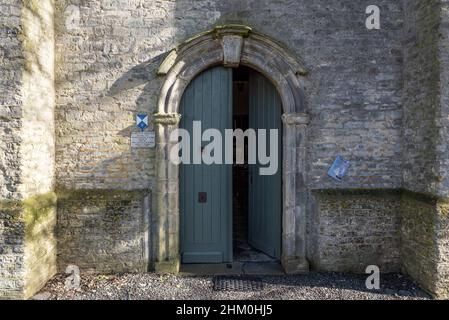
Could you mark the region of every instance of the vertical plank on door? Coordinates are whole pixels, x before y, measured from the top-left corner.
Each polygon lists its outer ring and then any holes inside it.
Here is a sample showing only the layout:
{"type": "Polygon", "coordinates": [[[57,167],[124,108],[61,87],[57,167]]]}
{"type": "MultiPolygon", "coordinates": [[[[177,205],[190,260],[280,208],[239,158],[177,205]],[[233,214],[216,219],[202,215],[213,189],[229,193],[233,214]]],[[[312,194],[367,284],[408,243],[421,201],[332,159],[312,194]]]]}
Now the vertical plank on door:
{"type": "MultiPolygon", "coordinates": [[[[202,164],[181,164],[180,169],[180,204],[181,226],[181,254],[183,263],[215,263],[230,262],[232,258],[231,220],[232,218],[232,166],[223,164],[206,165],[202,164]],[[207,192],[207,199],[206,203],[200,203],[198,198],[199,192],[207,192]]],[[[182,115],[180,126],[191,133],[191,152],[201,153],[201,149],[194,150],[192,138],[193,121],[201,121],[202,131],[212,128],[219,129],[224,138],[225,129],[232,128],[232,70],[221,67],[217,67],[208,70],[197,76],[186,89],[182,99],[180,107],[182,115]]],[[[203,148],[209,142],[203,142],[203,148]]]]}
{"type": "Polygon", "coordinates": [[[267,129],[267,152],[278,152],[278,169],[276,174],[269,176],[264,176],[259,174],[259,169],[263,166],[259,163],[249,166],[249,239],[250,245],[275,258],[280,258],[281,254],[281,234],[282,204],[281,199],[282,195],[281,164],[281,138],[282,134],[281,113],[282,107],[279,95],[273,84],[260,74],[256,72],[251,72],[249,84],[249,127],[257,130],[262,129],[267,129]],[[278,150],[270,149],[270,141],[269,136],[270,129],[278,129],[278,150]]]}

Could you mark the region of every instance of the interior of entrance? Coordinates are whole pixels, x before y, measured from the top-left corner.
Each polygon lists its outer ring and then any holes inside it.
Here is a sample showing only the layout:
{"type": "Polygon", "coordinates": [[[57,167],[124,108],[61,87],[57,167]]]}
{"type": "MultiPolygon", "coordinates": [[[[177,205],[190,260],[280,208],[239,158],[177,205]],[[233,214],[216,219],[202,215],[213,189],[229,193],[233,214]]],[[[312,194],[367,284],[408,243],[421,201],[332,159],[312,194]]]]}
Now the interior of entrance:
{"type": "MultiPolygon", "coordinates": [[[[245,139],[245,164],[236,164],[234,161],[233,170],[233,252],[234,261],[241,262],[267,262],[276,261],[276,259],[252,247],[249,243],[249,208],[248,204],[249,178],[249,170],[247,162],[247,139],[245,139]]],[[[238,129],[247,130],[249,126],[249,81],[251,69],[242,66],[233,70],[233,130],[238,129]]],[[[234,155],[236,154],[234,149],[234,155]]]]}

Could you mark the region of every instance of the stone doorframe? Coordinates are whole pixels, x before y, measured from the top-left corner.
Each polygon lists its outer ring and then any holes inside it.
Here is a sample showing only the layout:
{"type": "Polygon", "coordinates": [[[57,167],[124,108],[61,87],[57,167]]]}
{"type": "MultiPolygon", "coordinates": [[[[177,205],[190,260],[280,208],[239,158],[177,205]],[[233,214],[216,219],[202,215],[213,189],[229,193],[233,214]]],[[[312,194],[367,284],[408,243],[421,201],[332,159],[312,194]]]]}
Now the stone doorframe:
{"type": "Polygon", "coordinates": [[[305,215],[307,194],[305,181],[306,129],[309,119],[305,111],[304,93],[301,78],[306,76],[305,67],[277,43],[266,36],[253,31],[250,27],[238,25],[218,26],[212,30],[202,33],[188,40],[168,55],[159,68],[158,74],[165,77],[154,119],[156,135],[156,177],[153,195],[153,204],[151,258],[156,272],[179,272],[180,262],[179,167],[169,161],[169,152],[172,145],[169,140],[170,133],[178,127],[181,116],[179,112],[180,101],[187,86],[201,72],[213,66],[222,65],[235,68],[241,64],[253,68],[261,73],[274,84],[281,97],[283,108],[283,155],[282,174],[283,194],[282,239],[282,265],[288,274],[308,271],[306,256],[306,219],[305,215]]]}

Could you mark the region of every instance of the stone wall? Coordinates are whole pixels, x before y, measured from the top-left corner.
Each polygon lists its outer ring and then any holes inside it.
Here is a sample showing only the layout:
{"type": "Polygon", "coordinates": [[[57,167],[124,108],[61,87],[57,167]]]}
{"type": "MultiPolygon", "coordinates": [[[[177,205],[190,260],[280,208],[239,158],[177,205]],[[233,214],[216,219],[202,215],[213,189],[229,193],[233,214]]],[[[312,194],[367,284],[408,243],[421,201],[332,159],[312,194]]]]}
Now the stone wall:
{"type": "Polygon", "coordinates": [[[449,135],[448,100],[449,58],[447,40],[449,36],[447,1],[437,0],[414,0],[412,1],[403,1],[404,11],[404,81],[403,104],[404,115],[403,122],[403,172],[404,188],[412,192],[407,192],[402,199],[402,252],[403,270],[430,292],[439,297],[448,298],[448,261],[449,236],[447,229],[447,200],[449,193],[449,149],[448,142],[449,135]]]}
{"type": "MultiPolygon", "coordinates": [[[[253,0],[249,1],[171,0],[146,1],[142,0],[2,0],[0,6],[0,297],[28,297],[55,272],[55,223],[58,237],[58,268],[62,272],[68,264],[76,264],[84,271],[109,272],[146,271],[151,260],[149,228],[167,228],[149,215],[149,193],[154,187],[156,150],[131,150],[130,139],[136,113],[153,113],[164,78],[156,75],[156,70],[169,51],[190,37],[218,25],[233,23],[248,25],[278,41],[307,67],[308,73],[304,78],[305,108],[310,117],[307,133],[307,159],[297,160],[308,176],[293,187],[314,190],[308,212],[308,255],[315,269],[361,272],[369,264],[378,264],[383,271],[398,270],[402,260],[404,270],[430,291],[439,296],[447,296],[448,243],[446,202],[442,198],[449,196],[448,99],[449,60],[447,0],[378,0],[376,4],[381,8],[381,30],[366,30],[365,10],[371,1],[329,0],[253,0]],[[348,175],[340,184],[327,177],[326,172],[337,153],[352,161],[348,175]],[[388,190],[402,188],[433,195],[429,198],[407,193],[400,202],[398,192],[388,190]],[[55,222],[55,180],[59,191],[58,218],[55,222]],[[324,191],[355,188],[361,191],[324,191]],[[371,187],[386,190],[367,192],[371,187]]],[[[300,203],[305,197],[298,192],[294,195],[300,203]]]]}
{"type": "Polygon", "coordinates": [[[64,1],[56,3],[56,71],[57,104],[56,117],[57,128],[56,157],[58,181],[58,188],[77,189],[141,189],[150,187],[154,170],[154,151],[146,149],[130,150],[130,132],[135,130],[135,113],[151,113],[156,103],[161,80],[156,78],[156,70],[161,60],[160,56],[172,46],[170,24],[165,7],[171,8],[175,2],[163,0],[162,9],[159,1],[64,1]]]}
{"type": "Polygon", "coordinates": [[[23,202],[22,211],[22,218],[24,222],[24,226],[25,234],[23,243],[24,275],[24,290],[22,294],[22,298],[29,298],[44,286],[48,279],[57,273],[56,264],[56,238],[55,234],[56,218],[56,195],[51,192],[46,194],[32,197],[23,202]]]}
{"type": "Polygon", "coordinates": [[[438,130],[436,126],[436,117],[439,101],[439,79],[438,44],[439,36],[438,32],[440,12],[439,0],[407,0],[402,2],[404,7],[404,80],[403,103],[404,116],[403,121],[403,172],[404,188],[414,191],[431,193],[435,192],[438,179],[443,178],[438,176],[436,168],[436,143],[438,136],[438,130]]]}
{"type": "Polygon", "coordinates": [[[18,37],[21,30],[21,6],[19,0],[14,0],[10,1],[3,1],[0,5],[0,90],[0,195],[0,199],[10,199],[15,197],[20,181],[20,138],[21,118],[21,84],[23,60],[22,44],[18,37]]]}
{"type": "Polygon", "coordinates": [[[21,275],[23,271],[23,232],[23,222],[16,218],[20,215],[20,208],[11,200],[18,196],[17,192],[20,181],[20,156],[21,98],[21,84],[23,57],[21,46],[21,42],[18,37],[21,29],[21,6],[19,0],[3,2],[0,5],[0,122],[0,299],[6,297],[19,297],[23,286],[21,275]]]}
{"type": "MultiPolygon", "coordinates": [[[[318,6],[316,1],[307,1],[307,4],[299,3],[301,15],[298,19],[304,21],[292,35],[293,39],[288,44],[294,43],[295,49],[311,68],[307,90],[308,94],[307,105],[311,119],[308,131],[308,153],[307,166],[309,174],[308,183],[311,189],[378,188],[396,188],[401,186],[401,129],[402,110],[401,103],[402,81],[401,77],[402,67],[401,39],[402,33],[402,13],[400,1],[379,1],[375,3],[364,1],[343,2],[339,1],[327,1],[318,6]],[[351,161],[351,167],[343,182],[336,182],[326,176],[326,172],[338,153],[351,161]],[[364,25],[365,9],[370,4],[377,4],[381,10],[381,29],[377,31],[367,30],[364,25]]],[[[286,23],[286,29],[297,22],[286,23]]]]}
{"type": "Polygon", "coordinates": [[[0,298],[27,298],[31,296],[45,284],[56,272],[56,240],[54,231],[56,222],[56,196],[53,192],[42,195],[34,196],[23,201],[15,200],[0,201],[0,298]]]}
{"type": "Polygon", "coordinates": [[[2,200],[0,203],[0,299],[7,298],[21,298],[24,286],[23,280],[24,268],[24,259],[23,255],[24,249],[24,222],[19,218],[21,213],[21,206],[14,202],[2,200]]]}
{"type": "Polygon", "coordinates": [[[54,67],[53,0],[33,0],[13,1],[7,0],[0,3],[0,93],[0,254],[0,298],[27,298],[42,286],[56,272],[56,260],[54,230],[56,215],[56,204],[53,192],[54,176],[54,154],[55,140],[53,112],[55,104],[54,81],[54,67]]]}
{"type": "Polygon", "coordinates": [[[316,270],[364,273],[368,265],[377,265],[382,272],[389,272],[400,271],[401,267],[400,244],[400,192],[391,190],[330,191],[322,190],[314,192],[314,202],[313,209],[309,211],[308,232],[308,257],[311,263],[311,267],[316,270]]]}
{"type": "Polygon", "coordinates": [[[448,51],[449,25],[448,2],[439,0],[415,0],[411,1],[404,1],[404,81],[403,104],[404,108],[403,131],[403,138],[404,150],[403,165],[404,187],[409,190],[445,197],[449,197],[449,122],[448,118],[449,112],[449,93],[447,84],[449,79],[449,55],[448,51]]]}
{"type": "MultiPolygon", "coordinates": [[[[305,160],[306,188],[400,188],[402,180],[400,168],[401,158],[402,22],[401,2],[382,0],[378,3],[382,10],[382,29],[375,32],[365,28],[366,8],[371,2],[337,1],[320,0],[311,2],[305,0],[247,1],[171,0],[149,1],[134,0],[82,1],[63,0],[57,2],[55,23],[56,33],[56,169],[58,189],[76,190],[80,189],[99,190],[111,189],[128,190],[153,189],[155,176],[155,150],[131,150],[130,135],[135,130],[134,117],[136,113],[153,113],[165,78],[156,74],[157,68],[169,52],[186,39],[219,25],[234,23],[248,25],[257,31],[277,40],[308,68],[309,72],[304,83],[305,109],[311,115],[308,129],[307,159],[299,159],[301,167],[305,160]],[[327,170],[338,153],[351,160],[351,168],[343,183],[336,183],[326,175],[327,170]]],[[[298,202],[305,200],[299,191],[296,195],[298,202]]]]}
{"type": "Polygon", "coordinates": [[[311,116],[309,131],[308,170],[311,188],[381,187],[400,187],[402,173],[397,169],[401,162],[401,78],[402,66],[401,39],[402,15],[400,2],[382,0],[377,3],[382,9],[382,30],[368,31],[365,26],[367,1],[308,1],[304,0],[248,1],[170,0],[152,1],[131,0],[83,1],[62,0],[56,3],[57,111],[57,174],[60,187],[72,189],[83,188],[93,189],[122,188],[130,190],[151,187],[154,179],[154,151],[130,151],[130,133],[134,128],[134,115],[139,112],[152,113],[155,109],[163,77],[156,77],[156,69],[168,52],[187,38],[220,24],[237,23],[248,25],[282,43],[300,60],[304,61],[310,72],[305,87],[307,108],[311,116]],[[338,153],[352,160],[351,169],[345,183],[337,184],[326,176],[326,171],[338,153]]]}
{"type": "Polygon", "coordinates": [[[108,273],[131,272],[148,272],[149,247],[149,222],[150,216],[148,191],[125,191],[109,190],[101,191],[78,190],[74,191],[63,191],[58,194],[58,220],[57,224],[58,258],[58,270],[63,273],[68,265],[77,265],[82,272],[97,272],[108,273]]]}
{"type": "Polygon", "coordinates": [[[438,50],[439,55],[438,58],[440,66],[440,84],[439,107],[435,124],[438,131],[438,139],[436,140],[437,170],[437,194],[445,198],[449,198],[449,3],[445,0],[441,0],[440,21],[438,33],[439,37],[438,50]]]}
{"type": "Polygon", "coordinates": [[[54,118],[55,100],[54,77],[54,43],[53,20],[53,0],[25,0],[22,9],[22,48],[25,61],[22,71],[22,106],[21,119],[22,123],[21,142],[21,181],[20,194],[24,198],[53,191],[55,164],[54,159],[55,155],[55,123],[54,118]]]}
{"type": "Polygon", "coordinates": [[[435,197],[424,196],[416,193],[405,193],[402,199],[402,223],[401,227],[403,271],[417,281],[421,286],[434,295],[440,298],[449,298],[449,204],[440,200],[435,197]]]}
{"type": "Polygon", "coordinates": [[[53,18],[53,0],[25,0],[22,6],[22,47],[25,63],[22,72],[22,108],[21,119],[22,123],[21,144],[21,184],[19,190],[23,200],[23,218],[25,222],[24,255],[25,272],[24,279],[24,298],[29,297],[42,287],[48,279],[56,273],[56,241],[54,231],[56,220],[56,200],[53,192],[55,173],[54,161],[55,157],[55,130],[54,115],[55,101],[54,78],[54,45],[53,18]]]}

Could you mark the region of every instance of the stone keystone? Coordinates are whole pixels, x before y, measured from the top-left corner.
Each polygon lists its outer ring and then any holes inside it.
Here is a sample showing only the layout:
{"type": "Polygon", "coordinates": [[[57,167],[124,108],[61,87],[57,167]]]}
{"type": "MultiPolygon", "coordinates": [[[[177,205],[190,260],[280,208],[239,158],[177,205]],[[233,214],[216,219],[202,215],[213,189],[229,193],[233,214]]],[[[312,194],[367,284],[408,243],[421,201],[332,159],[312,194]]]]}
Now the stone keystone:
{"type": "Polygon", "coordinates": [[[226,67],[233,67],[235,68],[239,66],[240,62],[243,45],[243,39],[241,36],[233,35],[228,35],[223,37],[222,42],[223,49],[224,65],[226,67]]]}

